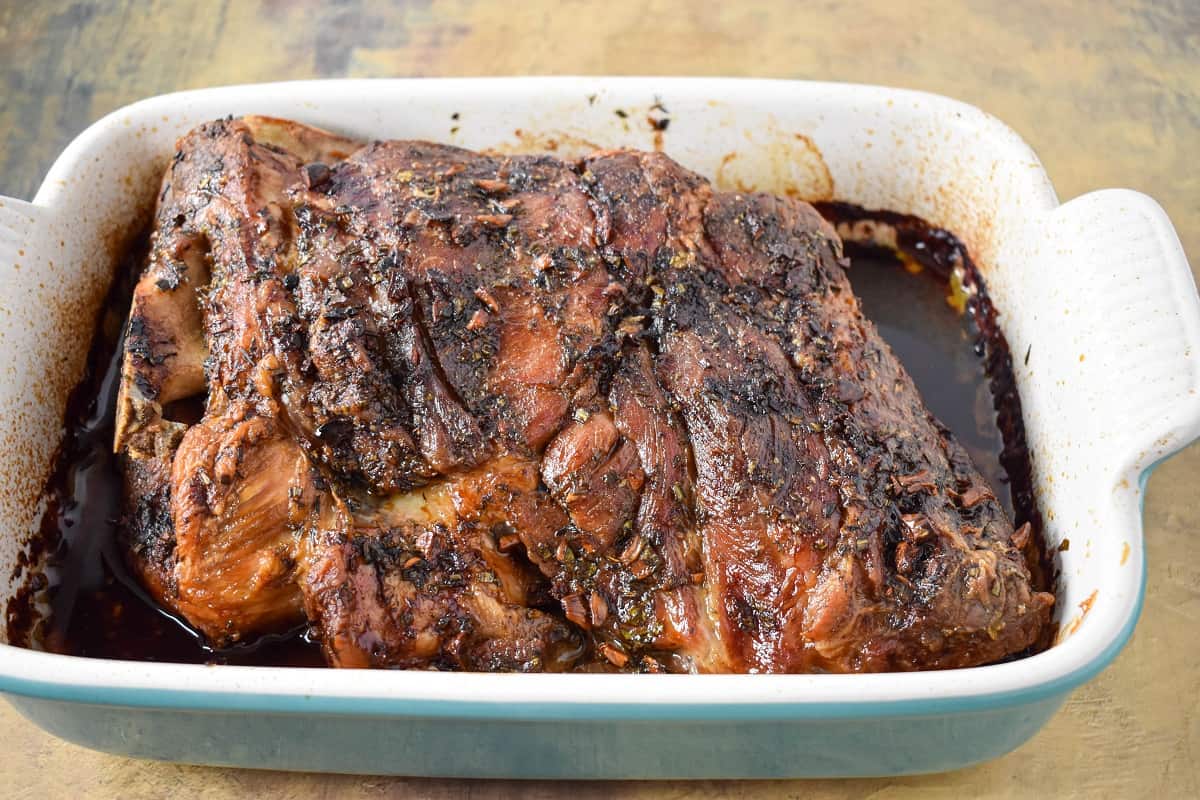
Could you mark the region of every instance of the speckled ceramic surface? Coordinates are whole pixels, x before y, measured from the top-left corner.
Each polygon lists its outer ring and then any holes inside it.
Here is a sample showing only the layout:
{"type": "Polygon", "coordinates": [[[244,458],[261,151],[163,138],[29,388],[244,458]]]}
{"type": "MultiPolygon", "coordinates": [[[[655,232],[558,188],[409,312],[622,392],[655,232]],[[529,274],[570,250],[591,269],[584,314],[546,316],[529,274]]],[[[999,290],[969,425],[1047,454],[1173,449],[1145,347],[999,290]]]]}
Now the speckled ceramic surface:
{"type": "MultiPolygon", "coordinates": [[[[1134,192],[1104,190],[1060,206],[1035,156],[1003,124],[970,107],[934,96],[879,88],[799,82],[587,78],[299,83],[219,89],[155,98],[116,112],[89,129],[63,153],[32,204],[0,199],[0,343],[9,355],[0,391],[0,480],[17,489],[0,497],[0,520],[9,531],[30,531],[37,517],[36,494],[59,433],[63,401],[82,364],[88,329],[122,235],[148,206],[176,136],[199,121],[231,113],[273,113],[364,137],[437,139],[471,147],[572,152],[595,145],[657,146],[720,184],[848,201],[917,214],[962,236],[981,266],[1014,355],[1041,507],[1052,547],[1068,538],[1058,599],[1060,644],[1023,662],[938,673],[856,676],[498,676],[190,666],[91,661],[0,646],[0,689],[20,696],[19,708],[61,735],[104,749],[191,761],[418,774],[655,776],[871,774],[945,769],[1004,753],[1033,733],[1071,689],[1103,667],[1123,644],[1136,620],[1144,573],[1140,512],[1144,471],[1200,434],[1200,309],[1191,274],[1170,224],[1154,202],[1134,192]],[[743,756],[726,758],[702,743],[736,725],[743,756]],[[370,726],[305,725],[303,715],[362,716],[370,726]],[[437,757],[441,747],[473,742],[470,764],[437,757]],[[656,102],[672,122],[658,134],[642,122],[656,102]],[[544,734],[572,745],[546,764],[544,734]],[[847,759],[847,747],[879,758],[847,759]]],[[[0,541],[0,571],[10,574],[21,537],[0,541]]]]}

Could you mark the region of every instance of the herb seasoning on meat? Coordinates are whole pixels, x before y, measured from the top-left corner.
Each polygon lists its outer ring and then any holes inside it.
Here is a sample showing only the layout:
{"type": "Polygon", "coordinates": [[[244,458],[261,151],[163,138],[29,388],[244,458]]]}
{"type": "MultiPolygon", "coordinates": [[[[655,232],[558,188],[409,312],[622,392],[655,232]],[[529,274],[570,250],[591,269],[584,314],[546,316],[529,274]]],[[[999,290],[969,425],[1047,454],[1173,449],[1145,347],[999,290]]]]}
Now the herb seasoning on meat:
{"type": "MultiPolygon", "coordinates": [[[[124,341],[103,382],[104,344],[98,341],[89,390],[105,413],[119,384],[113,428],[74,409],[57,509],[84,502],[121,521],[116,534],[97,517],[66,533],[68,564],[80,553],[102,576],[52,619],[46,644],[62,651],[119,657],[180,658],[155,644],[194,630],[189,659],[313,664],[311,640],[331,665],[486,670],[869,671],[967,666],[1009,658],[1043,641],[1051,607],[1032,501],[1009,358],[977,274],[949,276],[982,344],[973,352],[963,319],[947,309],[893,328],[881,304],[882,336],[863,313],[851,281],[872,307],[867,278],[917,297],[939,297],[944,290],[871,257],[851,265],[832,226],[803,202],[763,195],[720,193],[661,154],[609,150],[573,164],[542,156],[488,156],[421,142],[354,143],[295,123],[248,117],[209,123],[186,136],[164,182],[147,264],[135,290],[124,341]],[[65,473],[89,468],[113,475],[96,446],[112,431],[120,478],[74,498],[65,473]],[[924,350],[918,382],[958,437],[928,411],[901,362],[924,350]],[[999,412],[998,429],[979,400],[987,371],[999,412]],[[1012,476],[1015,529],[1001,487],[1012,476]]],[[[936,247],[950,238],[926,227],[913,234],[936,247]]],[[[830,218],[846,222],[848,207],[829,207],[830,218]]]]}

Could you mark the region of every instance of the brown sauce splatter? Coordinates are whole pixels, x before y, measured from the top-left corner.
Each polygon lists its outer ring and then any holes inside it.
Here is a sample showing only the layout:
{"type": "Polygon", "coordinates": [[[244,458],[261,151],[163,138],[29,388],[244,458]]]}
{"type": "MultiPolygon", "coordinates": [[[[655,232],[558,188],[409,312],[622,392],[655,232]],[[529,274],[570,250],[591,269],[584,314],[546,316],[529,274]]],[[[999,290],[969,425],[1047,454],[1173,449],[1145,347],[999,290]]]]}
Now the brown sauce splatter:
{"type": "MultiPolygon", "coordinates": [[[[40,572],[27,579],[28,592],[48,592],[52,612],[49,620],[39,621],[31,606],[9,601],[8,641],[21,644],[38,641],[50,651],[90,657],[192,663],[222,663],[273,666],[324,666],[320,651],[303,628],[228,650],[213,650],[182,621],[158,606],[126,571],[116,535],[121,480],[111,450],[121,333],[145,240],[123,263],[96,327],[85,376],[70,396],[65,419],[66,435],[46,490],[48,506],[36,547],[46,554],[59,579],[49,588],[40,572]]],[[[819,210],[834,223],[873,219],[895,227],[898,252],[848,242],[851,280],[865,310],[916,382],[932,412],[962,441],[1018,526],[1029,521],[1034,531],[1026,552],[1037,589],[1052,589],[1055,579],[1052,557],[1043,546],[1041,517],[1033,498],[1031,469],[1009,349],[978,271],[958,238],[911,216],[865,210],[844,203],[817,203],[819,210]],[[946,302],[956,266],[963,286],[971,290],[962,314],[946,302]],[[924,268],[914,275],[913,263],[924,268]]],[[[1055,632],[1051,630],[1030,653],[1047,647],[1055,632]]]]}

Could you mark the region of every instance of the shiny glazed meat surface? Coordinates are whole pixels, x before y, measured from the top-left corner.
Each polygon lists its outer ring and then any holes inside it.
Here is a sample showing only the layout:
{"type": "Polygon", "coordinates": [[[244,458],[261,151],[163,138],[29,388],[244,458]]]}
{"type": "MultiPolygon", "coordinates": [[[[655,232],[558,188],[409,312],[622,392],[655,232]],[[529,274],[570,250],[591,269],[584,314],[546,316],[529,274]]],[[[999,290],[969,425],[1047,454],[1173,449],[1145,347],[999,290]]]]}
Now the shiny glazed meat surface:
{"type": "Polygon", "coordinates": [[[1033,589],[1022,553],[1030,527],[1016,530],[962,447],[925,408],[910,378],[858,307],[836,233],[808,204],[767,195],[722,193],[660,153],[603,150],[573,164],[544,156],[494,156],[423,142],[354,142],[288,121],[249,117],[207,123],[185,136],[163,181],[148,264],[134,294],[126,337],[115,445],[125,478],[123,538],[129,564],[149,592],[220,647],[309,623],[332,666],[504,670],[613,670],[662,672],[853,672],[957,667],[989,663],[1027,649],[1048,623],[1053,596],[1033,589]]]}

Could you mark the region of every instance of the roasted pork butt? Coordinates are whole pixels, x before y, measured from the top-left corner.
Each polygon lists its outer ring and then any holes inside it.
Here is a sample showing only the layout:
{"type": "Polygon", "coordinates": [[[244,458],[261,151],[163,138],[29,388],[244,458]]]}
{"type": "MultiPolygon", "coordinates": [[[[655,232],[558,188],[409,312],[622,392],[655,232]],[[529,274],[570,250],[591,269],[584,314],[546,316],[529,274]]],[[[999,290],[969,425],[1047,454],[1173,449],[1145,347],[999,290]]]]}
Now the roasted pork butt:
{"type": "Polygon", "coordinates": [[[163,182],[149,262],[135,293],[127,334],[116,438],[126,483],[124,535],[129,561],[149,591],[219,647],[308,623],[333,665],[482,670],[616,670],[696,672],[904,671],[984,664],[1029,648],[1048,621],[1052,596],[1034,590],[1020,550],[1030,530],[1014,528],[964,450],[925,408],[909,376],[863,315],[847,280],[838,236],[803,202],[764,195],[721,193],[662,154],[602,150],[575,164],[544,156],[495,156],[422,142],[357,143],[288,121],[249,117],[208,123],[185,136],[163,182]]]}

